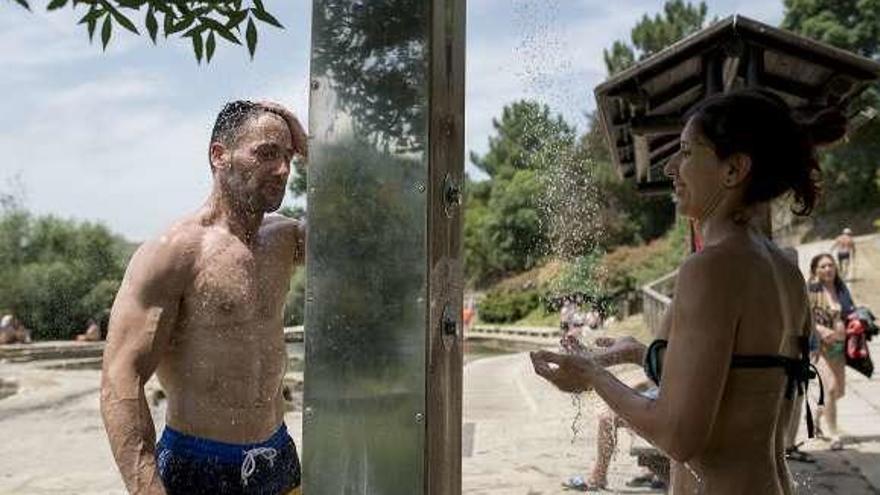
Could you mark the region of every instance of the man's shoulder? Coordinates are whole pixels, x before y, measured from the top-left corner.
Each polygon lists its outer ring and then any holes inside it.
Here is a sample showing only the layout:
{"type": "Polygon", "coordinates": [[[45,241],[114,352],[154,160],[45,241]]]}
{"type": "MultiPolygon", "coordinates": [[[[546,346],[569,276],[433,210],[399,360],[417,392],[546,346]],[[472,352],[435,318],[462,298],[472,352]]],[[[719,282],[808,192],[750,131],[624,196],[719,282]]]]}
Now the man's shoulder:
{"type": "Polygon", "coordinates": [[[261,228],[273,227],[283,227],[298,228],[304,225],[304,220],[292,218],[276,213],[268,214],[264,216],[261,228]]]}
{"type": "Polygon", "coordinates": [[[301,219],[297,219],[278,214],[269,214],[264,217],[261,227],[261,231],[271,236],[279,236],[288,237],[292,240],[300,237],[304,233],[305,225],[305,221],[301,219]]]}
{"type": "Polygon", "coordinates": [[[142,263],[149,263],[156,272],[164,273],[188,269],[192,266],[201,250],[201,246],[207,229],[195,217],[184,217],[167,228],[157,236],[148,240],[141,245],[136,252],[132,260],[142,263]]]}

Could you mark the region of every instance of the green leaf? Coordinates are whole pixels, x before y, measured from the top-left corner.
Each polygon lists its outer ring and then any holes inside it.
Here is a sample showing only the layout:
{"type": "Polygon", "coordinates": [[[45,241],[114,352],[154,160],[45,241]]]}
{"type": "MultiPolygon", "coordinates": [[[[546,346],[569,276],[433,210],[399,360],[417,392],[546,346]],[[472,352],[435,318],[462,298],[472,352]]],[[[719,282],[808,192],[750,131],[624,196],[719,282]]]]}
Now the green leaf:
{"type": "Polygon", "coordinates": [[[282,29],[284,28],[282,24],[273,16],[266,11],[254,9],[250,11],[257,17],[257,18],[265,23],[269,24],[282,29]]]}
{"type": "Polygon", "coordinates": [[[200,63],[203,55],[203,41],[200,32],[195,32],[191,35],[194,52],[198,62],[200,63]]]}
{"type": "Polygon", "coordinates": [[[248,18],[248,24],[246,30],[246,36],[247,46],[250,53],[251,59],[253,59],[257,43],[257,30],[252,18],[248,18]]]}
{"type": "Polygon", "coordinates": [[[28,0],[15,0],[17,3],[26,9],[30,11],[31,9],[27,1],[28,0]]]}
{"type": "Polygon", "coordinates": [[[225,24],[227,28],[232,29],[237,28],[240,23],[247,18],[248,10],[242,10],[238,11],[230,12],[227,16],[228,18],[225,24]]]}
{"type": "Polygon", "coordinates": [[[171,29],[166,28],[166,35],[170,35],[188,29],[192,25],[194,21],[194,17],[186,17],[176,23],[173,23],[171,29]]]}
{"type": "Polygon", "coordinates": [[[93,6],[78,22],[78,24],[84,24],[95,21],[105,13],[97,7],[93,6]]]}
{"type": "Polygon", "coordinates": [[[97,18],[92,18],[87,21],[89,40],[91,43],[93,40],[94,34],[97,22],[97,18]]]}
{"type": "Polygon", "coordinates": [[[253,4],[254,4],[256,10],[265,11],[265,8],[263,3],[262,0],[253,0],[253,4]]]}
{"type": "Polygon", "coordinates": [[[103,48],[105,50],[108,45],[112,32],[112,26],[111,15],[107,14],[105,18],[102,28],[102,34],[101,32],[103,48]]]}
{"type": "Polygon", "coordinates": [[[61,8],[65,6],[67,2],[67,0],[53,0],[47,5],[46,9],[50,11],[55,10],[61,8]]]}
{"type": "Polygon", "coordinates": [[[135,34],[139,34],[139,33],[132,21],[116,9],[111,7],[110,11],[113,16],[116,20],[121,25],[126,29],[130,31],[135,34]]]}
{"type": "Polygon", "coordinates": [[[165,37],[167,38],[169,34],[172,34],[174,27],[174,21],[175,17],[173,13],[168,10],[166,10],[164,14],[163,28],[165,37]]]}
{"type": "Polygon", "coordinates": [[[214,52],[216,47],[216,42],[215,37],[213,32],[208,35],[205,48],[206,48],[206,62],[209,63],[213,57],[214,52]]]}
{"type": "Polygon", "coordinates": [[[158,25],[152,6],[147,11],[145,22],[146,27],[148,31],[149,35],[155,45],[156,40],[158,25]]]}
{"type": "Polygon", "coordinates": [[[205,17],[200,17],[201,25],[205,26],[218,34],[230,42],[236,44],[241,44],[240,40],[225,26],[221,23],[211,18],[205,17]]]}

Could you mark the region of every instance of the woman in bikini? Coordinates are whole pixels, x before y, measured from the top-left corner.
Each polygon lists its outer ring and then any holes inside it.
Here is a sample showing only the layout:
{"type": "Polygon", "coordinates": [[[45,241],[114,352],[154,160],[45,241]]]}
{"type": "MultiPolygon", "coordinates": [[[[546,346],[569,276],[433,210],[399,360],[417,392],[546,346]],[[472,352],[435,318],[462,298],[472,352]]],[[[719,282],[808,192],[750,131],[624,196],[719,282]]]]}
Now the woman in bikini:
{"type": "Polygon", "coordinates": [[[709,97],[689,113],[681,138],[681,151],[665,168],[673,180],[679,214],[698,221],[704,242],[704,250],[689,257],[679,269],[673,301],[659,339],[646,350],[629,342],[634,355],[645,355],[646,371],[660,384],[657,398],[645,397],[615,379],[596,357],[540,351],[531,355],[536,372],[567,393],[594,389],[616,414],[673,460],[671,485],[674,494],[793,494],[792,481],[784,460],[784,435],[794,398],[809,377],[808,338],[813,329],[805,284],[797,267],[754,225],[771,200],[790,192],[796,200],[795,213],[809,214],[818,198],[815,145],[840,139],[845,129],[845,119],[837,111],[820,114],[809,124],[797,123],[785,101],[773,94],[762,90],[747,90],[709,97]]]}
{"type": "Polygon", "coordinates": [[[823,418],[828,428],[827,432],[831,434],[831,450],[838,450],[842,448],[837,422],[837,411],[836,402],[845,394],[845,329],[847,316],[855,309],[849,290],[839,275],[837,267],[831,255],[824,253],[814,257],[810,263],[811,277],[809,288],[809,297],[817,337],[819,341],[817,367],[821,375],[825,389],[825,406],[817,409],[817,426],[821,427],[823,418]]]}

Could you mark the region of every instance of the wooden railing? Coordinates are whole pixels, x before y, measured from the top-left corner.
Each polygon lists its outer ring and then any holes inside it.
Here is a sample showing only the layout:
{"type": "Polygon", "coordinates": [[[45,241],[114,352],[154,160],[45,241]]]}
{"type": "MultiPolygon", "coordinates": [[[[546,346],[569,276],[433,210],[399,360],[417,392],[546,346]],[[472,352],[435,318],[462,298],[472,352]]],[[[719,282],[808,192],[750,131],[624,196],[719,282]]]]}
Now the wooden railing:
{"type": "Polygon", "coordinates": [[[672,301],[671,297],[674,292],[677,271],[674,271],[642,287],[642,296],[643,316],[646,324],[653,335],[656,335],[660,327],[664,315],[670,306],[672,301]]]}

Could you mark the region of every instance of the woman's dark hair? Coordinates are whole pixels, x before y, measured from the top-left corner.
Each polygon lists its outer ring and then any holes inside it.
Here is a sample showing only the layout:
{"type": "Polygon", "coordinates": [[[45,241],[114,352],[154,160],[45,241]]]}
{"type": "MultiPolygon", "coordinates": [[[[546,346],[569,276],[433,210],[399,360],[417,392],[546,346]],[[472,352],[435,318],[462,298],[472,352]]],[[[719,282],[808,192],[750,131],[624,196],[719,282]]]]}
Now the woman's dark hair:
{"type": "Polygon", "coordinates": [[[840,111],[832,108],[821,112],[808,121],[798,122],[786,102],[773,92],[761,89],[748,89],[710,96],[686,113],[686,119],[692,119],[712,145],[718,158],[725,159],[736,153],[747,154],[751,160],[751,177],[746,187],[744,200],[747,205],[771,200],[791,191],[797,204],[792,210],[799,215],[808,215],[815,207],[819,193],[819,167],[815,152],[816,146],[832,143],[844,136],[846,129],[846,119],[840,111]]]}

